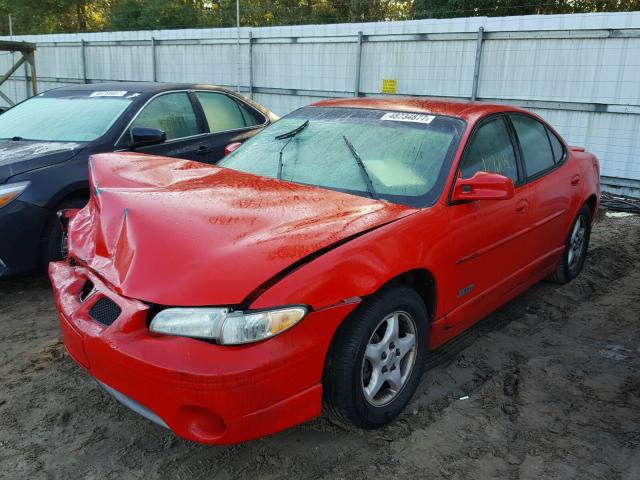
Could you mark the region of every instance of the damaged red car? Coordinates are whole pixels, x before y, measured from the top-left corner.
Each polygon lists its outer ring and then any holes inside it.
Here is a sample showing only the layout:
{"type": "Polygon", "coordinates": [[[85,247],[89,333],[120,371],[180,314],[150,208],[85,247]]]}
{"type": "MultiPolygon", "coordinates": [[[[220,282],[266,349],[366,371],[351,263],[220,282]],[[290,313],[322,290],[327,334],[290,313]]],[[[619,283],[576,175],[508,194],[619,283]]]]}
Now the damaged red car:
{"type": "Polygon", "coordinates": [[[428,353],[546,276],[565,283],[579,274],[585,261],[591,227],[599,202],[599,168],[597,159],[582,148],[571,147],[540,117],[518,108],[469,102],[448,102],[425,99],[345,99],[321,102],[295,111],[256,135],[216,166],[132,153],[96,155],[90,163],[91,198],[87,206],[69,216],[67,261],[49,264],[66,349],[74,360],[121,402],[186,439],[213,444],[235,443],[273,433],[320,415],[322,407],[338,421],[369,429],[385,425],[399,415],[416,390],[428,353]]]}

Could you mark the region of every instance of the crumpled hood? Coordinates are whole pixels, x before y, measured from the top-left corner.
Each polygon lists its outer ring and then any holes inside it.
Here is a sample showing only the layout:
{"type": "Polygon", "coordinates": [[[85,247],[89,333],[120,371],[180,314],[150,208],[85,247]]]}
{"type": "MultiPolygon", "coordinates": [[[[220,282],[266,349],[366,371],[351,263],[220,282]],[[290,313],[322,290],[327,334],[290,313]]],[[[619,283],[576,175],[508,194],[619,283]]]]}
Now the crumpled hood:
{"type": "Polygon", "coordinates": [[[322,189],[257,176],[195,162],[128,153],[96,155],[90,162],[90,180],[92,184],[92,197],[88,205],[74,216],[69,227],[70,253],[104,278],[122,295],[152,303],[180,306],[240,304],[255,289],[296,262],[319,250],[357,234],[415,212],[412,208],[322,189]]]}
{"type": "Polygon", "coordinates": [[[0,140],[0,183],[2,183],[12,176],[17,175],[35,169],[66,161],[75,156],[84,146],[82,143],[62,142],[24,141],[0,140]]]}

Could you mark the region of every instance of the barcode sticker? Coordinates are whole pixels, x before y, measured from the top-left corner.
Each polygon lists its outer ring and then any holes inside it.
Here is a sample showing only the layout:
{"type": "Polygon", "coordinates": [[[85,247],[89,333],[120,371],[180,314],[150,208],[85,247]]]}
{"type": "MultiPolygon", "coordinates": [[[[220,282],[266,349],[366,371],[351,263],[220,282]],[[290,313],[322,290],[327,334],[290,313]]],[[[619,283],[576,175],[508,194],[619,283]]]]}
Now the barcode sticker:
{"type": "Polygon", "coordinates": [[[122,97],[126,95],[128,91],[98,91],[91,93],[90,97],[122,97]]]}
{"type": "Polygon", "coordinates": [[[381,120],[397,121],[404,122],[410,122],[417,123],[430,124],[434,120],[435,116],[431,115],[408,113],[390,112],[384,114],[381,118],[381,120]]]}

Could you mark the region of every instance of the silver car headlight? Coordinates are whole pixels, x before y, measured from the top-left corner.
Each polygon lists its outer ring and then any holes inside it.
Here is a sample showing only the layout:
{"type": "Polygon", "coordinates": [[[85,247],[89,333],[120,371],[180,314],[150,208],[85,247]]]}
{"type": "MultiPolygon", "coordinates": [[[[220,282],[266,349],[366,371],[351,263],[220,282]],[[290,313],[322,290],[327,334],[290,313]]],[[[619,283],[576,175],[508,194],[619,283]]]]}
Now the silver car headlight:
{"type": "Polygon", "coordinates": [[[257,311],[236,311],[226,308],[169,308],[161,311],[151,320],[150,331],[161,334],[213,340],[220,344],[231,345],[250,343],[266,339],[281,333],[298,323],[307,314],[307,308],[303,306],[293,306],[257,311]]]}
{"type": "Polygon", "coordinates": [[[0,185],[0,208],[8,204],[14,200],[27,188],[30,183],[28,180],[23,182],[19,182],[2,185],[0,185]]]}

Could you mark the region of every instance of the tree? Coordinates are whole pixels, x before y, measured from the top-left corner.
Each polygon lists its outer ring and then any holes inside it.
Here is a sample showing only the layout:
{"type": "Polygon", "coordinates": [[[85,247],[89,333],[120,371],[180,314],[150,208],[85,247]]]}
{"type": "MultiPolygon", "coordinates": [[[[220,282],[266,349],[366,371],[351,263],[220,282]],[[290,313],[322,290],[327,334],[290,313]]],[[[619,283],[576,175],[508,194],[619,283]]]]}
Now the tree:
{"type": "Polygon", "coordinates": [[[0,4],[0,29],[3,35],[9,35],[8,15],[12,15],[14,35],[37,33],[50,33],[74,31],[101,30],[105,27],[104,11],[110,6],[108,0],[41,0],[37,3],[20,0],[3,0],[0,4]]]}
{"type": "Polygon", "coordinates": [[[640,0],[575,0],[571,1],[561,0],[498,0],[494,1],[486,0],[413,0],[412,13],[413,18],[445,18],[475,16],[502,16],[540,14],[597,12],[612,11],[632,11],[640,8],[640,0]]]}
{"type": "MultiPolygon", "coordinates": [[[[640,0],[382,0],[240,0],[241,10],[241,26],[258,26],[327,23],[477,16],[490,16],[640,10],[640,0]]],[[[9,35],[8,14],[12,14],[14,34],[39,34],[65,32],[203,27],[231,27],[236,25],[236,0],[38,0],[0,0],[0,34],[9,35]]]]}
{"type": "Polygon", "coordinates": [[[187,0],[112,0],[110,10],[108,14],[108,30],[115,30],[156,29],[163,28],[190,28],[208,26],[221,26],[225,23],[223,1],[187,0]]]}

